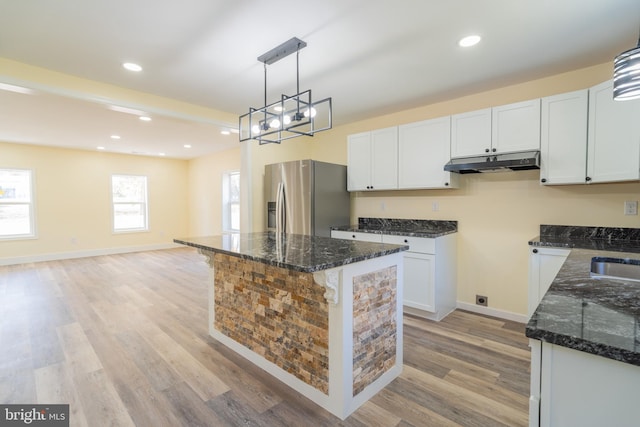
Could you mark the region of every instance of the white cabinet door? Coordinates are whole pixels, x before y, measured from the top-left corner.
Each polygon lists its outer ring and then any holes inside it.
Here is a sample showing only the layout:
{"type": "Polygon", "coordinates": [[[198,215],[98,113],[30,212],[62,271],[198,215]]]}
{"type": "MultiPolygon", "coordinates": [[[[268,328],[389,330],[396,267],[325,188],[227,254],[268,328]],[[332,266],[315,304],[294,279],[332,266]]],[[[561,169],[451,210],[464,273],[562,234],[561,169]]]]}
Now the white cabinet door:
{"type": "Polygon", "coordinates": [[[404,266],[403,303],[405,306],[430,312],[435,312],[435,255],[410,252],[404,252],[404,266]]]}
{"type": "Polygon", "coordinates": [[[386,190],[397,189],[398,178],[397,174],[398,144],[397,127],[392,127],[348,136],[348,191],[386,190]]]}
{"type": "Polygon", "coordinates": [[[444,166],[450,159],[451,135],[451,117],[443,117],[399,126],[398,135],[399,158],[398,175],[398,187],[402,189],[437,188],[457,188],[459,175],[444,171],[444,166]]]}
{"type": "Polygon", "coordinates": [[[541,128],[541,183],[548,185],[585,183],[587,159],[588,99],[588,89],[543,98],[541,108],[542,113],[541,128]]]}
{"type": "Polygon", "coordinates": [[[638,426],[637,405],[637,389],[640,382],[640,367],[584,352],[544,342],[542,343],[540,387],[540,426],[549,427],[600,427],[604,426],[631,427],[638,426]]]}
{"type": "Polygon", "coordinates": [[[370,131],[358,134],[348,136],[348,191],[359,191],[368,189],[371,182],[371,136],[370,131]]]}
{"type": "Polygon", "coordinates": [[[398,131],[397,127],[392,127],[371,132],[371,185],[373,190],[386,190],[398,188],[398,131]]]}
{"type": "Polygon", "coordinates": [[[491,116],[492,126],[492,146],[491,151],[497,153],[503,153],[534,150],[540,150],[540,99],[536,99],[495,107],[492,110],[491,116]]]}
{"type": "Polygon", "coordinates": [[[392,235],[386,235],[382,234],[382,243],[409,245],[409,251],[404,252],[403,303],[404,306],[432,313],[436,313],[436,239],[428,238],[392,235]]]}
{"type": "Polygon", "coordinates": [[[612,95],[613,87],[612,80],[590,88],[589,97],[589,119],[587,180],[591,182],[610,182],[640,179],[640,100],[614,101],[612,95]]]}
{"type": "Polygon", "coordinates": [[[483,109],[451,116],[451,158],[473,156],[485,154],[491,152],[491,135],[492,131],[491,118],[491,108],[483,109]]]}
{"type": "Polygon", "coordinates": [[[557,274],[564,263],[571,250],[560,248],[549,248],[537,247],[530,248],[529,267],[528,314],[530,317],[537,307],[540,301],[546,293],[557,274]]]}

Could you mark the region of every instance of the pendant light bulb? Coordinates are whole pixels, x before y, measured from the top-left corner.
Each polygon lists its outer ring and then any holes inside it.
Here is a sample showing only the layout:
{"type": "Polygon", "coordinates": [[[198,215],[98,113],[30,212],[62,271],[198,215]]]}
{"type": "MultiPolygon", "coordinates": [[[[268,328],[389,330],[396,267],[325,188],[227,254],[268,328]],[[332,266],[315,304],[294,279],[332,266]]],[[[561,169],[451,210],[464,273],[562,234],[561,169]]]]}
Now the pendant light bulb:
{"type": "Polygon", "coordinates": [[[304,112],[304,117],[309,118],[309,117],[313,118],[316,116],[317,112],[315,108],[311,107],[310,109],[306,109],[304,112]]]}

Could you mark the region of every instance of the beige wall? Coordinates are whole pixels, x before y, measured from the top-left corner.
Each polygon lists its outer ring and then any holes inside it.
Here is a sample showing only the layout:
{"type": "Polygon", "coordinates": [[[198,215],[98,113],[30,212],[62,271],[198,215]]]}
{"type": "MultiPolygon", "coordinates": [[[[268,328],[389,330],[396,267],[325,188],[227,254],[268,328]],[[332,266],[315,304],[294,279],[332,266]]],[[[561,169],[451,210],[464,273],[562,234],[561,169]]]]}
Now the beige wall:
{"type": "Polygon", "coordinates": [[[190,160],[188,174],[189,178],[188,191],[189,236],[217,235],[222,233],[222,178],[224,173],[240,169],[240,147],[237,148],[190,160]]]}
{"type": "Polygon", "coordinates": [[[0,143],[0,168],[20,168],[33,170],[36,202],[37,239],[0,241],[0,259],[30,257],[69,253],[95,253],[104,250],[160,246],[170,244],[175,236],[186,236],[188,225],[187,205],[188,161],[55,148],[5,143],[0,143]],[[111,174],[147,175],[148,179],[149,219],[149,232],[113,234],[112,229],[111,204],[111,174]]]}
{"type": "MultiPolygon", "coordinates": [[[[488,295],[490,308],[525,315],[527,308],[528,250],[527,241],[538,235],[539,224],[559,224],[640,227],[639,216],[623,216],[623,201],[640,199],[640,183],[601,184],[548,187],[539,186],[539,171],[525,171],[488,174],[461,175],[461,188],[452,190],[361,192],[352,194],[352,221],[363,216],[405,218],[459,220],[458,247],[458,301],[474,304],[476,294],[488,295]],[[438,203],[439,211],[433,211],[433,203],[438,203]]],[[[589,87],[611,78],[611,63],[601,65],[526,83],[443,102],[347,125],[317,135],[309,143],[312,147],[309,156],[315,159],[345,164],[347,159],[346,139],[349,134],[525,100],[589,87]]]]}

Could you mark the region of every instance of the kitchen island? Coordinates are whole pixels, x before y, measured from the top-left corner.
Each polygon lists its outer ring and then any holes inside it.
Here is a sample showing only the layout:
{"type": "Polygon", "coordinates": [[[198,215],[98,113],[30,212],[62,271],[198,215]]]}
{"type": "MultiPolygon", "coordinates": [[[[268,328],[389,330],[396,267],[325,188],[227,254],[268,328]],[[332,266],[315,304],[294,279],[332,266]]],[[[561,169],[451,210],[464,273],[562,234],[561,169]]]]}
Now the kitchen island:
{"type": "Polygon", "coordinates": [[[344,419],[402,372],[402,286],[403,263],[402,254],[406,246],[364,242],[355,242],[319,237],[270,232],[177,239],[173,242],[197,248],[211,268],[209,288],[209,332],[211,336],[338,417],[344,419]]]}
{"type": "Polygon", "coordinates": [[[530,426],[637,426],[636,396],[637,387],[640,382],[640,282],[632,279],[590,273],[593,258],[613,260],[640,260],[640,229],[595,227],[541,226],[541,235],[528,243],[534,248],[566,248],[570,252],[527,324],[526,331],[532,351],[530,413],[530,426]]]}

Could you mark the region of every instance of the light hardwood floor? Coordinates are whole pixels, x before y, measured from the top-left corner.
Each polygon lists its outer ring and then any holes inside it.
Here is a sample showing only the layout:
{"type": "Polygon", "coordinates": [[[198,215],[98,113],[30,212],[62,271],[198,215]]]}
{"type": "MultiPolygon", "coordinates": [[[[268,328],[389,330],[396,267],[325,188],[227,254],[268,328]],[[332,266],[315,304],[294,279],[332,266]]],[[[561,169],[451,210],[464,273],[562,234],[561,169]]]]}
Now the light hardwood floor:
{"type": "Polygon", "coordinates": [[[385,426],[526,426],[527,422],[530,353],[524,333],[524,325],[457,310],[440,323],[405,316],[404,373],[343,422],[208,337],[207,328],[207,267],[202,257],[190,248],[177,249],[0,267],[0,403],[70,403],[71,426],[385,426]]]}

